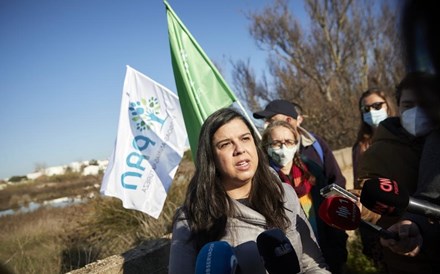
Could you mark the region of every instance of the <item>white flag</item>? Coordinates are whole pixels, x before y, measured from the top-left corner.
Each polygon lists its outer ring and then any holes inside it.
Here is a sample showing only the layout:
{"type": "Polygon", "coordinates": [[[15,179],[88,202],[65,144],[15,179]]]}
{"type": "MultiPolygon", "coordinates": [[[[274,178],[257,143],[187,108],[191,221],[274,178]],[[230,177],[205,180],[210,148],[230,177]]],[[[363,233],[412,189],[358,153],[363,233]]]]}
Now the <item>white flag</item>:
{"type": "Polygon", "coordinates": [[[178,97],[169,90],[127,65],[127,70],[123,90],[117,137],[115,147],[104,176],[101,188],[101,193],[108,196],[112,196],[121,199],[125,208],[135,209],[146,213],[157,219],[161,212],[170,186],[184,152],[188,147],[187,135],[178,97]]]}

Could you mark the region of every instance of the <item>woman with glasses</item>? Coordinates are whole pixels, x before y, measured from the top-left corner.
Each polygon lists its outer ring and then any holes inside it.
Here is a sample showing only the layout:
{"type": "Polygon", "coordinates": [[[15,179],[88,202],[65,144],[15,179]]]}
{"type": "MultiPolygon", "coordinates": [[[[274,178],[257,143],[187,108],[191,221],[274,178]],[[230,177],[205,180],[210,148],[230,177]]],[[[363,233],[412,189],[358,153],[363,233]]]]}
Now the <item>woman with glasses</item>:
{"type": "Polygon", "coordinates": [[[360,126],[355,144],[352,148],[352,160],[353,168],[354,188],[356,189],[360,188],[359,184],[356,179],[358,176],[358,166],[359,160],[363,153],[367,150],[371,143],[373,135],[380,122],[391,116],[395,116],[395,108],[390,99],[384,92],[376,88],[372,88],[362,93],[359,100],[358,108],[360,112],[360,126]]]}
{"type": "Polygon", "coordinates": [[[347,258],[347,251],[346,246],[347,234],[343,231],[329,226],[322,221],[317,215],[319,207],[323,200],[319,192],[319,190],[327,185],[327,181],[325,177],[322,169],[319,165],[312,161],[300,156],[298,151],[299,145],[299,134],[287,121],[272,121],[263,132],[262,139],[263,148],[268,156],[270,166],[275,170],[282,182],[291,185],[297,194],[308,219],[317,238],[325,259],[330,268],[331,273],[343,273],[344,266],[347,258]]]}
{"type": "MultiPolygon", "coordinates": [[[[358,105],[358,107],[360,114],[360,126],[355,144],[352,148],[352,162],[354,185],[355,193],[359,196],[361,187],[361,182],[359,179],[359,165],[361,158],[370,146],[372,143],[373,136],[380,123],[387,118],[395,115],[395,108],[390,99],[382,90],[375,88],[371,88],[361,94],[358,105]]],[[[376,233],[371,232],[368,228],[360,227],[359,232],[362,244],[362,251],[367,257],[371,258],[379,269],[383,269],[382,251],[377,239],[376,233]]],[[[362,210],[362,218],[367,221],[375,223],[380,216],[364,208],[362,210]]]]}

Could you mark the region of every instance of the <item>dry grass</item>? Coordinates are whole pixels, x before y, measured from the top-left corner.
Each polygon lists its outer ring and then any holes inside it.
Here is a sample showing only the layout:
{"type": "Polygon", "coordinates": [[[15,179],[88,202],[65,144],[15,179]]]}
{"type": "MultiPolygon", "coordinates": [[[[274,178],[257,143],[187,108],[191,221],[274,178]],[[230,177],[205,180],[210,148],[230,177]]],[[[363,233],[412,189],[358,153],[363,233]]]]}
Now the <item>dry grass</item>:
{"type": "Polygon", "coordinates": [[[60,209],[61,208],[42,208],[34,212],[27,214],[21,214],[13,216],[5,216],[0,219],[0,229],[2,232],[0,235],[0,261],[15,273],[60,273],[62,242],[60,236],[64,231],[64,227],[69,225],[65,218],[66,214],[72,216],[79,206],[72,206],[72,207],[60,209]]]}
{"type": "MultiPolygon", "coordinates": [[[[168,195],[162,214],[157,220],[141,212],[122,208],[120,200],[108,197],[98,197],[84,204],[80,204],[64,208],[42,208],[31,213],[0,217],[0,274],[3,267],[7,267],[12,273],[62,273],[79,268],[87,264],[114,254],[120,254],[149,240],[159,238],[170,232],[172,217],[176,208],[182,203],[187,183],[193,171],[193,164],[187,158],[180,166],[168,195]]],[[[62,197],[79,193],[86,188],[95,185],[97,180],[84,177],[62,181],[52,182],[46,179],[42,181],[16,185],[0,191],[0,197],[10,197],[15,194],[16,204],[23,203],[24,200],[37,201],[42,197],[62,197]]]]}

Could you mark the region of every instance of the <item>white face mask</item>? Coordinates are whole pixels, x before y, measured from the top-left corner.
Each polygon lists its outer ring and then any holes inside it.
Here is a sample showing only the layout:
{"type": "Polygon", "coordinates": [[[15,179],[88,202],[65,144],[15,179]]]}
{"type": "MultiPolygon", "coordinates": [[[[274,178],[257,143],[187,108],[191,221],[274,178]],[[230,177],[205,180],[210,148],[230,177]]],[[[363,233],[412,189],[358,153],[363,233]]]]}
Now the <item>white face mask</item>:
{"type": "Polygon", "coordinates": [[[418,107],[414,107],[404,111],[401,115],[401,118],[400,118],[402,126],[407,132],[416,137],[425,135],[431,131],[433,127],[433,125],[431,121],[424,111],[418,107]]]}
{"type": "Polygon", "coordinates": [[[369,125],[373,127],[377,127],[379,124],[381,122],[387,118],[388,116],[387,112],[384,108],[380,108],[382,109],[376,110],[372,109],[368,112],[363,113],[363,121],[369,125]]]}
{"type": "Polygon", "coordinates": [[[298,146],[296,145],[291,148],[287,148],[284,144],[280,149],[275,149],[269,146],[267,151],[270,158],[274,161],[280,166],[283,167],[288,163],[293,160],[293,158],[297,150],[298,146]]]}

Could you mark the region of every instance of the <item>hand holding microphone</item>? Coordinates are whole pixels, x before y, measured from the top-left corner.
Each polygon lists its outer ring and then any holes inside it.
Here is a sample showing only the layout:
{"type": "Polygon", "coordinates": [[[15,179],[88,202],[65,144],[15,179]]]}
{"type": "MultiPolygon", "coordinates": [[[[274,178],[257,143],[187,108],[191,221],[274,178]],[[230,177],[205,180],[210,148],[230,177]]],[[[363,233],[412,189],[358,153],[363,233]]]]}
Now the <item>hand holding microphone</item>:
{"type": "Polygon", "coordinates": [[[372,211],[382,215],[399,216],[405,211],[423,216],[440,221],[440,206],[431,203],[426,201],[410,197],[408,191],[403,187],[399,187],[398,182],[385,178],[375,178],[366,180],[362,189],[360,201],[363,205],[372,211]]]}
{"type": "Polygon", "coordinates": [[[266,270],[271,274],[292,274],[299,273],[301,270],[298,258],[296,253],[289,239],[285,236],[284,232],[279,229],[271,229],[261,233],[257,238],[257,244],[259,252],[263,259],[266,270]]]}
{"type": "Polygon", "coordinates": [[[412,257],[416,256],[420,251],[423,243],[423,239],[418,227],[416,224],[409,220],[402,220],[397,223],[391,226],[388,230],[399,234],[400,240],[398,241],[387,239],[380,239],[382,246],[387,247],[396,253],[407,256],[412,257]]]}

